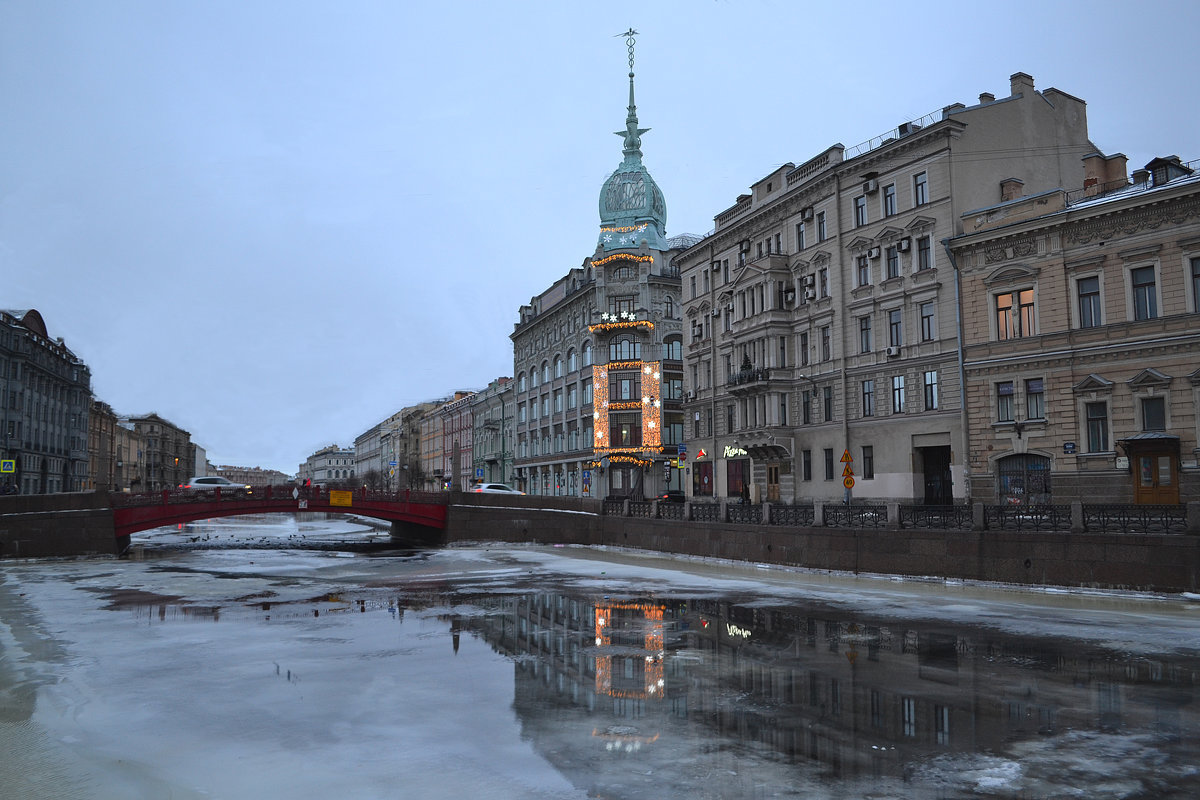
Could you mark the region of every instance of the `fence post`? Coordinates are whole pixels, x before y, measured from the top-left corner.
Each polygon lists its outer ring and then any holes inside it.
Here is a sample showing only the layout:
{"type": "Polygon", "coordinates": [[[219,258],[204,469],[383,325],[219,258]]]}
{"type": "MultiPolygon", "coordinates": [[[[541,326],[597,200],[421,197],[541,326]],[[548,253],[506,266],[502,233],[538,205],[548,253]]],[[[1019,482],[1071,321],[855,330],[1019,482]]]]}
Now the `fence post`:
{"type": "Polygon", "coordinates": [[[813,527],[824,527],[825,524],[823,511],[824,511],[825,502],[814,499],[813,527]]]}
{"type": "Polygon", "coordinates": [[[692,521],[692,504],[691,500],[685,500],[683,507],[683,519],[686,521],[692,521]]]}
{"type": "Polygon", "coordinates": [[[630,501],[628,497],[622,501],[622,517],[630,517],[630,501]]]}
{"type": "Polygon", "coordinates": [[[972,530],[977,531],[985,530],[986,526],[986,521],[984,509],[984,504],[978,502],[972,504],[972,530]]]}
{"type": "Polygon", "coordinates": [[[1186,504],[1186,533],[1193,535],[1200,535],[1200,502],[1195,501],[1191,501],[1186,504]]]}
{"type": "Polygon", "coordinates": [[[890,502],[886,504],[887,523],[891,527],[898,528],[902,527],[900,517],[900,504],[897,502],[890,502]]]}
{"type": "Polygon", "coordinates": [[[727,498],[721,498],[719,501],[720,511],[719,509],[720,522],[729,522],[727,509],[728,505],[728,501],[727,498]]]}
{"type": "Polygon", "coordinates": [[[770,502],[763,503],[762,520],[762,524],[767,525],[771,525],[771,504],[770,502]]]}
{"type": "Polygon", "coordinates": [[[651,501],[652,503],[650,516],[653,520],[658,518],[658,510],[660,501],[656,499],[651,501]]]}
{"type": "Polygon", "coordinates": [[[1085,532],[1085,523],[1083,509],[1083,505],[1081,501],[1071,501],[1071,512],[1070,533],[1077,534],[1085,532]]]}

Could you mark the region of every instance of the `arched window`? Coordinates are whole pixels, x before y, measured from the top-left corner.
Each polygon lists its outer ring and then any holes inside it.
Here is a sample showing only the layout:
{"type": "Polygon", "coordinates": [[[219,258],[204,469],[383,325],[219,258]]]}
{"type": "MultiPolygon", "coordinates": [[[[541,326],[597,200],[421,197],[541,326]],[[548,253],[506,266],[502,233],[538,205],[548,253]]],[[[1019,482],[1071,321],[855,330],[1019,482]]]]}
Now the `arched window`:
{"type": "Polygon", "coordinates": [[[554,360],[554,377],[559,378],[563,377],[563,361],[561,356],[556,356],[554,360]]]}
{"type": "Polygon", "coordinates": [[[524,372],[522,372],[518,375],[517,382],[517,390],[520,392],[525,392],[527,387],[526,382],[526,376],[524,372]]]}
{"type": "Polygon", "coordinates": [[[538,378],[539,374],[537,368],[535,367],[530,370],[530,388],[536,388],[539,384],[538,378]]]}
{"type": "Polygon", "coordinates": [[[550,367],[549,362],[543,361],[541,369],[542,371],[542,384],[549,383],[551,379],[550,367]]]}
{"type": "Polygon", "coordinates": [[[665,311],[664,311],[666,318],[672,319],[675,318],[674,300],[669,294],[665,300],[665,311]]]}
{"type": "Polygon", "coordinates": [[[611,275],[613,280],[634,280],[637,276],[636,269],[632,264],[626,261],[622,261],[613,267],[611,275]]]}
{"type": "Polygon", "coordinates": [[[591,345],[589,341],[585,341],[582,346],[583,356],[583,366],[585,367],[593,365],[592,350],[591,345]]]}
{"type": "Polygon", "coordinates": [[[1031,454],[1016,454],[999,459],[997,463],[997,494],[1001,503],[1016,505],[1047,504],[1051,502],[1050,458],[1031,454]]]}
{"type": "Polygon", "coordinates": [[[568,373],[573,373],[579,369],[578,356],[577,351],[573,348],[568,351],[567,358],[567,369],[568,373]]]}
{"type": "Polygon", "coordinates": [[[682,361],[682,341],[680,337],[670,337],[664,343],[664,360],[677,360],[682,361]]]}
{"type": "Polygon", "coordinates": [[[609,361],[615,361],[641,360],[641,342],[636,337],[629,335],[620,335],[613,338],[610,342],[610,348],[609,361]]]}

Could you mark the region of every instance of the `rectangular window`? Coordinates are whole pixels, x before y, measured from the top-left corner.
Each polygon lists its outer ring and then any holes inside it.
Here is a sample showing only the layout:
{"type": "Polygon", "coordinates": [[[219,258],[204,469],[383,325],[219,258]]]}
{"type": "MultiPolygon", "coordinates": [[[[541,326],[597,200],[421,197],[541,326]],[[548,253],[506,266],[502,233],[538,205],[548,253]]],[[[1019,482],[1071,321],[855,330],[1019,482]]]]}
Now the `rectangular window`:
{"type": "Polygon", "coordinates": [[[802,481],[812,481],[812,455],[811,450],[802,450],[802,481]]]}
{"type": "Polygon", "coordinates": [[[862,416],[867,417],[874,416],[874,384],[873,380],[864,380],[862,383],[862,416]]]}
{"type": "Polygon", "coordinates": [[[694,275],[690,277],[690,294],[691,298],[695,298],[697,295],[697,291],[696,276],[694,275]]]}
{"type": "Polygon", "coordinates": [[[900,274],[900,269],[899,246],[893,245],[886,248],[886,275],[889,279],[898,277],[900,274]]]}
{"type": "Polygon", "coordinates": [[[914,176],[913,181],[914,206],[920,206],[928,203],[928,180],[926,172],[921,172],[914,176]]]}
{"type": "Polygon", "coordinates": [[[779,347],[778,354],[778,361],[777,366],[784,367],[788,367],[787,350],[788,337],[784,336],[780,336],[778,340],[779,347]]]}
{"type": "Polygon", "coordinates": [[[924,407],[926,411],[938,409],[938,374],[936,370],[934,371],[926,371],[924,374],[924,407]]]}
{"type": "Polygon", "coordinates": [[[1090,402],[1085,405],[1087,453],[1109,452],[1107,408],[1107,402],[1090,402]]]}
{"type": "Polygon", "coordinates": [[[811,424],[812,419],[811,415],[812,395],[810,391],[804,390],[802,393],[802,424],[811,424]]]}
{"type": "Polygon", "coordinates": [[[924,236],[917,239],[917,271],[928,269],[932,267],[932,236],[924,236]]]}
{"type": "Polygon", "coordinates": [[[1134,319],[1139,320],[1145,320],[1157,318],[1157,300],[1155,270],[1153,266],[1133,269],[1130,274],[1132,287],[1134,308],[1134,319]]]}
{"type": "Polygon", "coordinates": [[[824,326],[820,328],[821,344],[821,361],[828,361],[832,359],[831,338],[831,326],[824,326]]]}
{"type": "Polygon", "coordinates": [[[873,446],[862,446],[862,457],[861,464],[862,478],[865,480],[874,478],[873,446]]]}
{"type": "Polygon", "coordinates": [[[824,421],[828,422],[833,420],[833,396],[831,387],[827,386],[822,388],[823,402],[823,417],[824,421]]]}
{"type": "Polygon", "coordinates": [[[825,210],[817,213],[816,217],[817,225],[817,234],[818,242],[823,242],[827,239],[826,216],[825,210]]]}
{"type": "Polygon", "coordinates": [[[910,738],[916,736],[916,708],[915,699],[908,697],[902,698],[902,725],[903,735],[910,738]]]}
{"type": "Polygon", "coordinates": [[[1033,289],[1026,289],[995,295],[995,315],[997,339],[1002,340],[1027,337],[1035,335],[1033,289]]]}
{"type": "Polygon", "coordinates": [[[889,326],[889,346],[898,347],[903,344],[903,334],[902,309],[893,309],[888,312],[889,326]]]}
{"type": "Polygon", "coordinates": [[[796,242],[797,250],[802,250],[806,247],[805,240],[806,229],[805,228],[805,224],[802,222],[795,225],[796,242]]]}
{"type": "Polygon", "coordinates": [[[1200,257],[1190,259],[1191,271],[1191,280],[1192,308],[1193,312],[1200,313],[1200,257]]]}
{"type": "Polygon", "coordinates": [[[833,480],[834,476],[834,453],[832,449],[826,448],[824,452],[825,480],[833,480]]]}
{"type": "Polygon", "coordinates": [[[859,227],[867,224],[867,203],[865,195],[860,195],[854,199],[853,203],[854,207],[854,216],[855,226],[859,227]]]}
{"type": "Polygon", "coordinates": [[[1026,404],[1027,419],[1041,420],[1045,418],[1045,395],[1043,378],[1027,379],[1025,382],[1026,404]]]}
{"type": "Polygon", "coordinates": [[[830,295],[829,276],[829,272],[828,268],[822,268],[818,270],[818,290],[820,299],[828,298],[830,295]]]}
{"type": "Polygon", "coordinates": [[[555,390],[553,397],[554,411],[560,414],[563,410],[563,390],[555,390]]]}
{"type": "Polygon", "coordinates": [[[809,349],[809,335],[806,331],[800,334],[800,366],[807,366],[810,364],[809,349]]]}
{"type": "Polygon", "coordinates": [[[870,353],[872,350],[872,320],[870,316],[859,317],[860,353],[870,353]]]}
{"type": "Polygon", "coordinates": [[[859,255],[856,260],[856,266],[857,286],[865,286],[870,284],[870,271],[869,260],[866,255],[859,255]]]}
{"type": "Polygon", "coordinates": [[[726,433],[734,432],[736,419],[735,412],[735,404],[728,404],[726,407],[726,433]]]}
{"type": "Polygon", "coordinates": [[[904,413],[905,383],[904,376],[893,376],[892,381],[892,414],[904,413]]]}
{"type": "Polygon", "coordinates": [[[1014,384],[1012,381],[1001,382],[996,384],[997,406],[997,411],[996,418],[998,422],[1010,422],[1014,421],[1013,410],[1014,384]]]}
{"type": "Polygon", "coordinates": [[[920,304],[919,308],[920,312],[920,319],[921,341],[931,341],[936,338],[935,309],[935,303],[931,301],[920,304]]]}
{"type": "Polygon", "coordinates": [[[1142,431],[1166,431],[1165,408],[1165,399],[1161,397],[1143,398],[1141,402],[1142,418],[1142,431]]]}
{"type": "Polygon", "coordinates": [[[1078,279],[1077,284],[1079,323],[1080,328],[1096,327],[1102,324],[1100,290],[1100,280],[1097,275],[1078,279]]]}
{"type": "Polygon", "coordinates": [[[891,216],[896,214],[896,187],[894,183],[884,187],[882,198],[882,208],[884,216],[891,216]]]}

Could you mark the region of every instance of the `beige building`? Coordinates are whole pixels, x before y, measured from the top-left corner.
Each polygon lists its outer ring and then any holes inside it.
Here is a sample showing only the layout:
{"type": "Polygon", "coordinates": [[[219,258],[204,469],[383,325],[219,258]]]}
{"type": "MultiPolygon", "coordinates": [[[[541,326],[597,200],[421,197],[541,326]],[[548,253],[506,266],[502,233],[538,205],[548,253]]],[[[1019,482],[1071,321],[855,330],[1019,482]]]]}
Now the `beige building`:
{"type": "Polygon", "coordinates": [[[896,500],[940,504],[961,501],[968,497],[960,376],[956,276],[941,242],[960,232],[962,211],[992,205],[1017,186],[1029,194],[1083,183],[1082,157],[1096,149],[1088,139],[1085,102],[1053,88],[1038,92],[1030,75],[1015,73],[1006,98],[983,93],[975,105],[953,104],[849,149],[838,143],[798,166],[789,163],[758,181],[731,207],[717,215],[715,230],[676,260],[682,274],[687,333],[685,346],[690,494],[697,497],[748,495],[751,500],[896,500]]]}
{"type": "Polygon", "coordinates": [[[340,487],[350,485],[356,479],[354,450],[332,444],[317,451],[308,457],[305,462],[299,465],[298,477],[301,484],[311,483],[326,486],[340,487]]]}
{"type": "Polygon", "coordinates": [[[513,484],[515,477],[513,473],[514,425],[513,380],[509,377],[500,377],[491,382],[488,387],[472,396],[471,413],[473,427],[473,481],[513,484]]]}
{"type": "Polygon", "coordinates": [[[117,440],[118,417],[109,404],[93,399],[88,420],[88,481],[85,489],[95,491],[119,491],[120,488],[116,481],[117,440]]]}
{"type": "Polygon", "coordinates": [[[1084,190],[1040,192],[962,214],[964,232],[950,243],[963,280],[964,368],[968,390],[969,479],[975,500],[1018,504],[1073,501],[1168,504],[1200,499],[1200,177],[1175,157],[1154,160],[1128,181],[1124,156],[1087,156],[1084,190]]]}
{"type": "Polygon", "coordinates": [[[173,489],[186,481],[194,474],[195,450],[190,438],[190,433],[156,414],[152,413],[147,415],[131,417],[127,420],[141,439],[142,447],[142,471],[143,483],[139,490],[154,492],[173,489]]]}
{"type": "Polygon", "coordinates": [[[243,484],[248,484],[252,486],[281,486],[291,483],[290,477],[278,470],[265,469],[260,467],[246,467],[227,465],[217,465],[213,474],[224,477],[234,483],[243,484]]]}

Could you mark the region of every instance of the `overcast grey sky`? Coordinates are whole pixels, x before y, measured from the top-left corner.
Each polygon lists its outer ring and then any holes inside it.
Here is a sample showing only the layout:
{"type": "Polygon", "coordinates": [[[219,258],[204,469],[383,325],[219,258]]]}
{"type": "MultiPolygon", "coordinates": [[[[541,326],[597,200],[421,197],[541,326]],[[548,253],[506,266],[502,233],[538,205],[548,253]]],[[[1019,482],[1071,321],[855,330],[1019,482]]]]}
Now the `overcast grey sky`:
{"type": "Polygon", "coordinates": [[[156,412],[189,430],[213,462],[295,471],[300,460],[325,443],[352,445],[355,436],[403,406],[483,385],[513,371],[510,335],[519,307],[590,255],[597,234],[599,186],[620,161],[628,72],[622,30],[638,29],[637,96],[645,162],[666,196],[669,234],[704,233],[750,184],[784,162],[801,163],[837,141],[849,147],[953,102],[974,103],[982,91],[1005,97],[1016,71],[1088,101],[1091,140],[1105,153],[1125,152],[1133,169],[1160,154],[1200,159],[1194,45],[1200,2],[1181,2],[811,3],[769,0],[618,3],[182,0],[0,0],[0,309],[34,308],[92,369],[94,393],[121,413],[156,412]]]}

